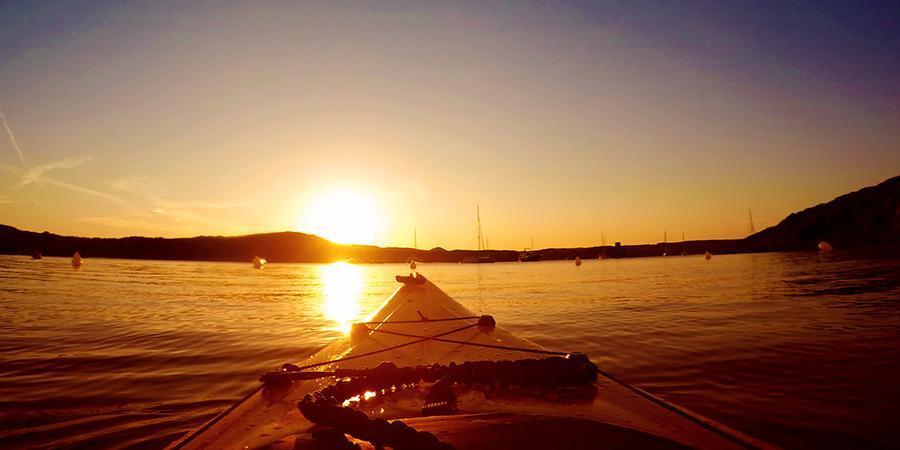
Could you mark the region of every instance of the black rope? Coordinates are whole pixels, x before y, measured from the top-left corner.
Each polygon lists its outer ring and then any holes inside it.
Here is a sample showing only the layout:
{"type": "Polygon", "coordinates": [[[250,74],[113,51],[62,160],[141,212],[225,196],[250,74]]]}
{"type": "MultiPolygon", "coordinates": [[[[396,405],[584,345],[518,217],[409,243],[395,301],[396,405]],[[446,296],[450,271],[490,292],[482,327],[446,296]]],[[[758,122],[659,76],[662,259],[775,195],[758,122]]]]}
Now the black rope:
{"type": "MultiPolygon", "coordinates": [[[[477,324],[470,324],[430,337],[426,336],[419,339],[397,345],[379,350],[365,353],[298,367],[294,366],[291,371],[296,371],[313,368],[372,355],[393,350],[443,336],[449,335],[458,332],[477,326],[477,324]]],[[[183,440],[176,445],[173,449],[180,449],[214,425],[227,415],[262,389],[265,386],[261,384],[237,402],[217,416],[196,430],[183,440]]]]}
{"type": "MultiPolygon", "coordinates": [[[[757,449],[757,446],[737,436],[713,426],[673,405],[651,395],[640,389],[633,386],[610,373],[597,368],[598,372],[607,378],[634,393],[687,419],[716,434],[742,447],[750,449],[757,449]]],[[[375,328],[369,331],[393,335],[451,343],[472,346],[530,353],[564,356],[570,353],[520,347],[486,344],[442,338],[438,335],[430,337],[375,328]]],[[[412,322],[422,322],[420,321],[408,321],[412,322]]]]}
{"type": "MultiPolygon", "coordinates": [[[[601,369],[597,368],[598,373],[638,395],[681,416],[722,437],[747,449],[757,449],[757,446],[741,438],[707,423],[675,406],[670,404],[635,387],[613,375],[601,369]]],[[[519,347],[487,344],[441,338],[436,336],[429,339],[436,341],[489,348],[530,353],[564,356],[570,353],[519,347]]],[[[378,329],[370,329],[374,332],[416,338],[429,338],[425,336],[378,329]]]]}
{"type": "MultiPolygon", "coordinates": [[[[471,324],[457,328],[432,336],[427,336],[398,332],[370,327],[368,331],[405,337],[415,338],[410,341],[373,351],[302,366],[290,366],[290,372],[303,370],[360,358],[390,351],[430,340],[455,344],[512,351],[560,356],[566,356],[570,353],[530,348],[478,343],[444,338],[442,337],[478,326],[478,324],[471,324]]],[[[621,380],[609,373],[597,368],[597,372],[619,385],[644,398],[675,413],[708,430],[742,447],[750,449],[757,449],[755,445],[739,437],[718,428],[692,415],[621,380]]],[[[204,432],[263,388],[262,384],[238,402],[219,415],[196,430],[187,438],[173,448],[179,449],[204,432]]],[[[480,319],[479,315],[468,317],[427,320],[390,321],[376,322],[361,322],[365,325],[400,323],[420,323],[480,319]]]]}
{"type": "Polygon", "coordinates": [[[345,433],[373,444],[378,448],[386,446],[399,450],[453,450],[453,445],[441,441],[432,433],[416,430],[400,420],[389,422],[383,419],[373,419],[362,411],[343,404],[346,400],[369,391],[388,393],[394,390],[416,386],[422,381],[432,384],[422,409],[422,416],[452,414],[457,413],[457,398],[451,389],[454,384],[471,385],[522,387],[549,387],[590,384],[597,380],[597,368],[584,354],[574,354],[564,358],[556,356],[543,359],[492,361],[471,361],[460,364],[401,367],[387,361],[372,369],[355,370],[350,373],[333,374],[344,379],[321,390],[306,395],[298,404],[299,410],[310,422],[330,428],[340,434],[345,433]]]}

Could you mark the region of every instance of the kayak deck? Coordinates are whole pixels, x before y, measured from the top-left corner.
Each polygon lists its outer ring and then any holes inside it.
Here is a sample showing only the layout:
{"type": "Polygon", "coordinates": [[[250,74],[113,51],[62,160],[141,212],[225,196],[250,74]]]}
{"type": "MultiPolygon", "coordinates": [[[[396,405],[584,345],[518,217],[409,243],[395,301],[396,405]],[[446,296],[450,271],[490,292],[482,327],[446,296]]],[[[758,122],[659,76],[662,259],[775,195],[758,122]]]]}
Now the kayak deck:
{"type": "MultiPolygon", "coordinates": [[[[506,413],[481,413],[449,416],[410,418],[403,421],[417,430],[430,432],[459,449],[476,450],[521,449],[542,450],[616,448],[633,448],[663,450],[682,450],[691,448],[676,442],[644,433],[617,426],[578,419],[506,413]]],[[[299,448],[317,449],[316,441],[304,436],[292,436],[273,443],[268,447],[273,450],[291,450],[299,448]]],[[[365,450],[376,448],[363,441],[352,440],[365,450]]]]}
{"type": "MultiPolygon", "coordinates": [[[[373,418],[398,419],[417,429],[434,433],[438,438],[459,448],[489,448],[484,442],[492,442],[490,448],[548,448],[562,436],[573,439],[572,448],[640,447],[645,448],[772,448],[767,444],[660,400],[638,389],[601,374],[596,383],[572,396],[535,392],[489,395],[470,389],[458,394],[460,414],[451,416],[419,417],[424,396],[419,392],[399,392],[359,402],[358,408],[373,418]],[[540,436],[547,436],[546,446],[542,446],[540,436]]],[[[402,285],[368,321],[371,334],[353,332],[353,338],[339,339],[300,363],[304,366],[321,364],[316,370],[373,368],[383,361],[391,361],[399,367],[485,360],[516,360],[536,357],[525,351],[548,352],[543,347],[498,328],[488,330],[478,327],[476,315],[454,300],[428,280],[402,285]],[[414,336],[440,336],[448,342],[414,336]]],[[[332,379],[318,379],[277,386],[262,386],[233,407],[171,445],[171,449],[268,448],[317,448],[309,432],[316,427],[299,412],[297,404],[305,395],[331,385],[332,379]]]]}

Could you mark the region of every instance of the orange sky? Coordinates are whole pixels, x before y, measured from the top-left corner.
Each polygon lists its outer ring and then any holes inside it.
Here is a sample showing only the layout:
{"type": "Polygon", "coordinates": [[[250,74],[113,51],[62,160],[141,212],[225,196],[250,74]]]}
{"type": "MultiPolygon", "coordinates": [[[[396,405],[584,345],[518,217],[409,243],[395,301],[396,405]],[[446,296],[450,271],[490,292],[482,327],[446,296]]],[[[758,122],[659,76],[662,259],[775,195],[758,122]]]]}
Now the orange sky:
{"type": "Polygon", "coordinates": [[[743,237],[748,231],[747,209],[752,208],[758,230],[793,212],[898,174],[900,125],[896,105],[886,99],[898,84],[876,85],[882,74],[857,61],[850,72],[857,82],[848,83],[820,66],[839,56],[827,52],[798,59],[750,31],[710,15],[675,16],[665,23],[673,35],[698,37],[682,42],[642,32],[655,24],[623,13],[621,21],[589,20],[589,13],[565,7],[550,11],[534,7],[420,5],[351,7],[346,5],[259,7],[223,4],[212,11],[199,7],[86,7],[77,14],[54,10],[4,11],[7,43],[0,68],[0,103],[8,128],[0,141],[0,222],[24,229],[90,236],[236,234],[288,230],[316,232],[340,240],[407,247],[417,229],[419,247],[474,248],[475,207],[480,204],[483,228],[493,248],[549,247],[598,245],[602,230],[608,242],[660,242],[666,229],[670,240],[743,237]],[[65,27],[52,20],[53,13],[66,18],[65,27]]]}

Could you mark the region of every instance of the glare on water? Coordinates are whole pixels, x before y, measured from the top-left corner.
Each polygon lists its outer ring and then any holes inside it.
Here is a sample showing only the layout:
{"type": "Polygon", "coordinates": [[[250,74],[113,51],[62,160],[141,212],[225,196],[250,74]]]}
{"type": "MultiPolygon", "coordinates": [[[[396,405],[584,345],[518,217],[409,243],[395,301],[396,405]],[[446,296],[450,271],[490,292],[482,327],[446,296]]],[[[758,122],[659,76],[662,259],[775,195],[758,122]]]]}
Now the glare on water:
{"type": "Polygon", "coordinates": [[[352,323],[358,319],[362,313],[360,302],[365,287],[364,283],[363,270],[360,266],[342,262],[338,262],[327,265],[321,265],[317,267],[320,277],[323,297],[322,310],[325,318],[336,323],[335,328],[345,334],[349,333],[352,323]]]}

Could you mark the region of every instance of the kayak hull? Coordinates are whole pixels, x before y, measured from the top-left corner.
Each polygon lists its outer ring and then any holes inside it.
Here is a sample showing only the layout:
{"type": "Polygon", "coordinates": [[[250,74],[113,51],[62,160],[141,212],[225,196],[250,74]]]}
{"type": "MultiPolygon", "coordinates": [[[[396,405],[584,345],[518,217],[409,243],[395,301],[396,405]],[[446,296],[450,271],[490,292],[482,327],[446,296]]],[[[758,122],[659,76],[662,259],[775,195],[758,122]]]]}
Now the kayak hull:
{"type": "MultiPolygon", "coordinates": [[[[378,396],[359,402],[358,407],[370,416],[392,420],[401,418],[413,428],[434,433],[438,438],[459,448],[502,448],[550,448],[550,441],[540,444],[553,429],[570,437],[573,448],[597,448],[624,447],[665,448],[773,448],[770,445],[664,401],[601,372],[596,384],[567,391],[488,393],[463,388],[458,392],[460,413],[452,416],[419,417],[424,393],[413,390],[378,396]],[[505,429],[504,433],[490,432],[489,429],[505,429]]],[[[548,351],[541,346],[499,328],[477,327],[478,316],[454,300],[429,281],[403,284],[367,321],[372,332],[339,339],[303,361],[299,366],[320,365],[314,370],[355,369],[372,368],[384,361],[391,361],[399,367],[485,360],[512,360],[545,357],[533,354],[548,351]],[[438,336],[451,342],[409,336],[438,336]]],[[[299,412],[297,404],[304,396],[332,384],[334,379],[326,378],[275,386],[261,386],[231,408],[171,445],[171,449],[280,448],[288,444],[292,448],[313,448],[310,430],[318,429],[299,412]]]]}

